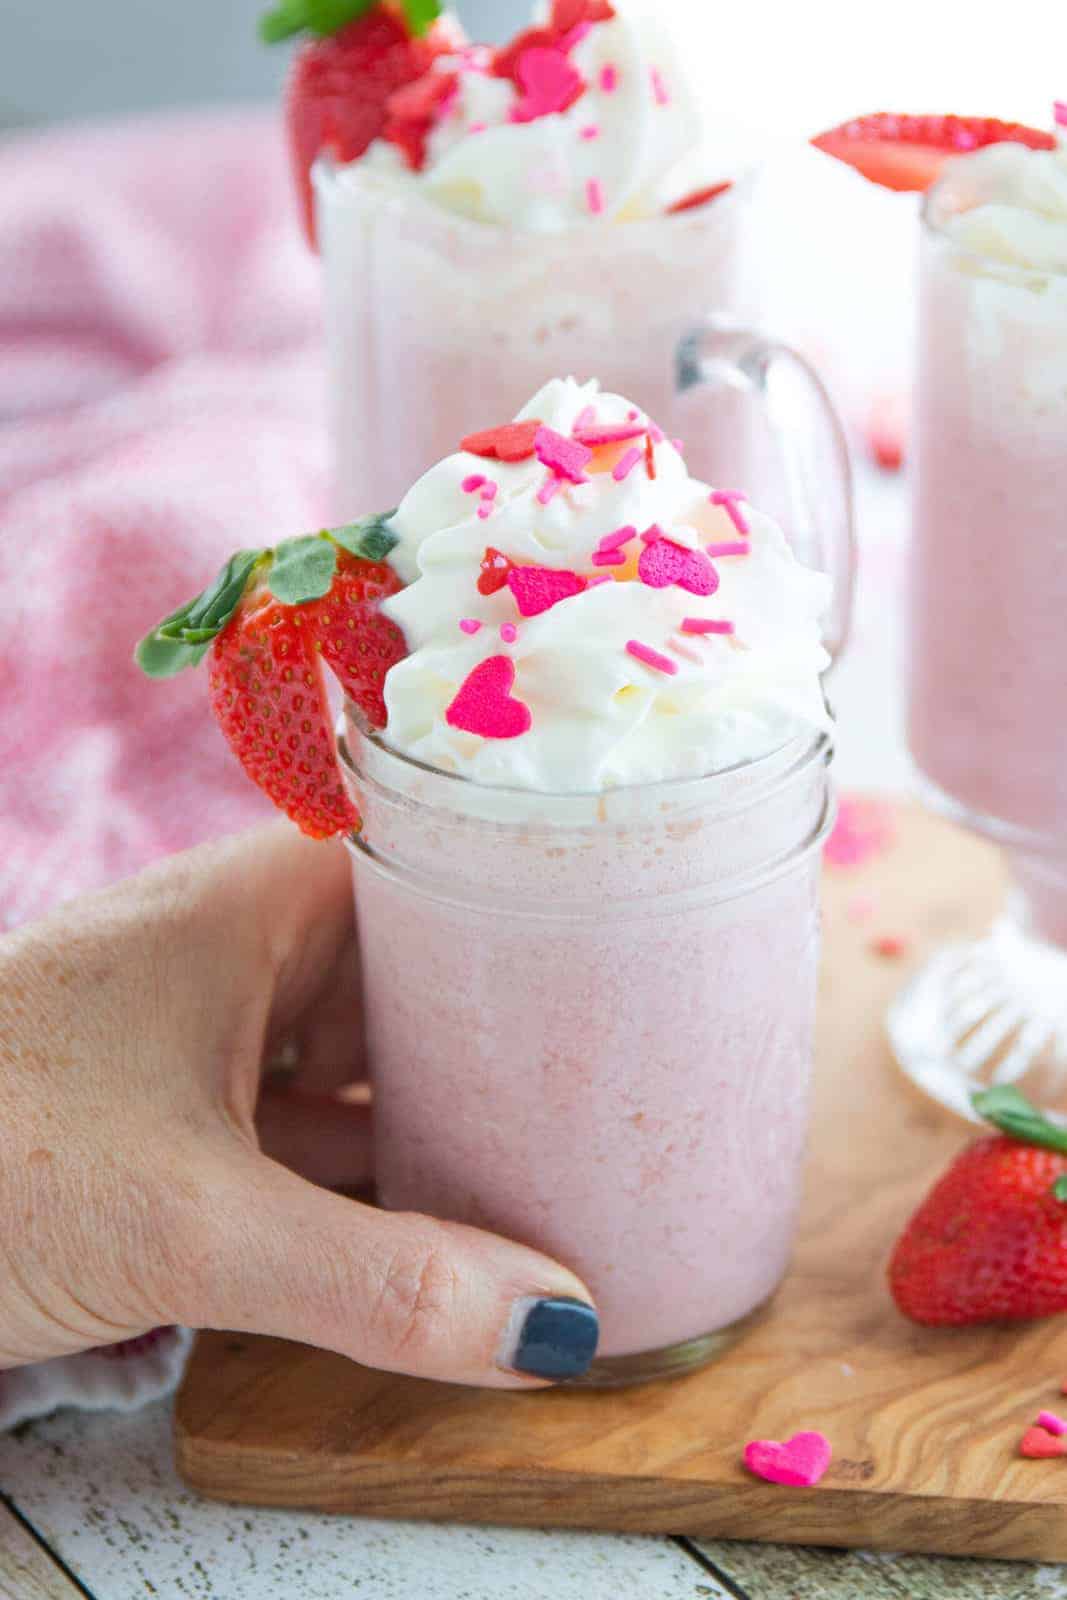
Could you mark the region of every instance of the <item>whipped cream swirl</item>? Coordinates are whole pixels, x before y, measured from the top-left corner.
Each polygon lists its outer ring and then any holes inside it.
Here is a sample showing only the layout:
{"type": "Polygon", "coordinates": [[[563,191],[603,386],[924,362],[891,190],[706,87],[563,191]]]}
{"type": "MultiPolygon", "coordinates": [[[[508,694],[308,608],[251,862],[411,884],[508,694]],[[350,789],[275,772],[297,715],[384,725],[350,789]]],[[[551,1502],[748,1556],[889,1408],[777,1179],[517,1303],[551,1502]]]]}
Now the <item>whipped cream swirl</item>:
{"type": "Polygon", "coordinates": [[[690,476],[679,451],[631,402],[570,379],[549,382],[519,415],[543,423],[536,453],[511,463],[460,450],[431,469],[409,490],[392,521],[399,542],[390,558],[407,585],[382,608],[403,628],[411,653],[386,675],[387,742],[401,754],[480,783],[556,793],[590,793],[624,785],[699,776],[765,755],[802,729],[828,725],[820,677],[828,663],[819,623],[829,599],[829,581],[797,563],[777,525],[737,495],[715,494],[690,476]],[[523,732],[484,736],[454,713],[479,668],[492,659],[528,722],[523,732]]]}
{"type": "Polygon", "coordinates": [[[537,74],[526,91],[489,71],[490,52],[477,47],[437,61],[433,71],[457,75],[454,91],[443,101],[427,142],[425,162],[420,171],[411,170],[394,144],[378,138],[353,168],[361,179],[415,188],[441,207],[474,219],[529,231],[554,232],[590,220],[634,220],[658,214],[709,177],[694,170],[705,132],[698,99],[667,26],[638,0],[613,0],[615,16],[581,27],[567,52],[533,52],[559,56],[556,71],[537,74]]]}
{"type": "Polygon", "coordinates": [[[1000,143],[951,161],[943,181],[951,186],[953,203],[966,207],[943,222],[944,231],[966,251],[993,261],[1039,271],[1067,273],[1067,145],[1062,138],[1054,150],[1035,150],[1015,142],[1000,143]]]}

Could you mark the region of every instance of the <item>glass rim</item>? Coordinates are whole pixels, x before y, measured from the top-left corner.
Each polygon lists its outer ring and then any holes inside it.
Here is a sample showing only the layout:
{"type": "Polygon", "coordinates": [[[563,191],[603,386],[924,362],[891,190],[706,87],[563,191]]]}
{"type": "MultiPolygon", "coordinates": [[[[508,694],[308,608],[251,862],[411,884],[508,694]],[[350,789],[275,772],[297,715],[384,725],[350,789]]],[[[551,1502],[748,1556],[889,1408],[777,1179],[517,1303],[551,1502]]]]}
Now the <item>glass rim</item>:
{"type": "MultiPolygon", "coordinates": [[[[480,236],[520,237],[524,240],[561,241],[594,236],[606,226],[602,218],[576,222],[557,230],[511,229],[503,224],[469,216],[436,203],[417,186],[397,187],[361,177],[360,162],[339,163],[326,153],[318,157],[312,165],[312,184],[317,194],[342,193],[348,187],[358,193],[379,196],[384,207],[394,207],[403,201],[425,215],[440,219],[442,227],[448,226],[480,236]]],[[[624,222],[607,221],[608,228],[623,228],[632,233],[660,231],[664,227],[695,227],[710,217],[709,204],[718,209],[718,201],[733,202],[753,185],[761,165],[760,161],[752,161],[729,179],[730,189],[715,197],[713,202],[676,211],[667,210],[624,222]]]]}
{"type": "Polygon", "coordinates": [[[967,214],[959,211],[949,212],[946,207],[939,217],[937,209],[951,186],[956,160],[966,160],[965,156],[952,158],[934,183],[921,196],[920,222],[925,235],[942,241],[966,260],[981,264],[988,276],[1004,281],[1031,285],[1035,279],[1067,282],[1067,268],[1032,266],[1000,259],[962,243],[951,234],[945,224],[949,216],[957,216],[967,214]]]}
{"type": "Polygon", "coordinates": [[[548,805],[559,803],[596,803],[611,796],[632,795],[665,796],[682,794],[699,788],[705,792],[716,783],[725,788],[731,780],[750,775],[758,788],[761,778],[770,781],[776,776],[784,777],[834,755],[833,730],[799,726],[793,734],[759,756],[699,775],[619,785],[597,790],[535,790],[525,786],[481,783],[460,772],[449,772],[410,756],[387,743],[379,730],[367,728],[357,708],[346,698],[337,734],[338,747],[343,765],[375,782],[375,775],[361,772],[354,757],[347,736],[350,727],[384,762],[440,782],[453,794],[476,791],[492,796],[541,801],[548,805]]]}

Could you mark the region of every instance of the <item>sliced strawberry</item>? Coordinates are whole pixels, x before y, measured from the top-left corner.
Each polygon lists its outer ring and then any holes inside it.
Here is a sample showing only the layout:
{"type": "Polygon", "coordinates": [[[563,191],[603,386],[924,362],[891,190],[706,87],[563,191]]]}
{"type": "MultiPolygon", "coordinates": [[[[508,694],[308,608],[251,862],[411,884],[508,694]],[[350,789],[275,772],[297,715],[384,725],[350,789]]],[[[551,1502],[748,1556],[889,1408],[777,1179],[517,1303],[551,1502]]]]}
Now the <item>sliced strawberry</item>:
{"type": "Polygon", "coordinates": [[[704,187],[686,195],[667,208],[668,214],[675,214],[700,207],[710,202],[733,187],[732,181],[726,181],[704,187]]]}
{"type": "Polygon", "coordinates": [[[387,118],[382,135],[402,151],[409,166],[418,172],[425,165],[427,137],[457,88],[458,74],[431,70],[412,83],[396,91],[387,102],[387,118]]]}
{"type": "Polygon", "coordinates": [[[412,38],[401,16],[379,5],[330,36],[304,44],[293,60],[286,91],[286,118],[294,170],[308,239],[315,246],[314,201],[310,173],[317,156],[328,151],[341,163],[356,160],[384,130],[388,119],[388,103],[396,91],[424,76],[437,55],[456,49],[461,41],[450,23],[442,19],[422,37],[412,38]]]}
{"type": "Polygon", "coordinates": [[[564,51],[570,47],[571,35],[584,23],[594,23],[611,20],[616,14],[609,0],[554,0],[550,20],[547,26],[526,29],[494,54],[491,69],[495,76],[512,79],[520,88],[517,65],[527,50],[550,48],[564,51]]]}
{"type": "Polygon", "coordinates": [[[383,692],[386,672],[408,653],[402,629],[380,613],[380,602],[402,588],[399,576],[387,562],[372,563],[343,553],[339,555],[336,575],[329,595],[310,607],[311,621],[324,660],[333,671],[350,699],[358,706],[372,726],[382,729],[387,721],[383,692]]]}
{"type": "Polygon", "coordinates": [[[538,418],[526,421],[510,423],[469,435],[461,441],[461,449],[475,455],[511,463],[531,458],[535,452],[535,441],[542,424],[538,418]]]}
{"type": "Polygon", "coordinates": [[[320,838],[359,825],[344,788],[333,732],[322,664],[327,663],[371,726],[385,726],[384,681],[388,669],[407,653],[402,631],[379,613],[382,600],[402,588],[398,574],[384,559],[395,540],[385,516],[280,544],[273,550],[238,551],[204,593],[166,619],[139,644],[135,659],[151,677],[170,677],[210,653],[211,703],[226,739],[252,780],[308,834],[320,838]]]}
{"type": "Polygon", "coordinates": [[[346,792],[339,766],[320,657],[308,621],[299,608],[285,606],[264,590],[258,600],[237,612],[214,642],[209,669],[212,708],[228,743],[249,776],[309,837],[324,838],[358,825],[358,817],[346,792]]]}
{"type": "Polygon", "coordinates": [[[815,147],[852,166],[871,181],[892,190],[923,192],[933,184],[947,158],[1002,142],[1017,142],[1034,149],[1052,149],[1056,141],[1050,133],[992,118],[976,118],[947,115],[901,115],[878,113],[851,120],[811,140],[815,147]]]}

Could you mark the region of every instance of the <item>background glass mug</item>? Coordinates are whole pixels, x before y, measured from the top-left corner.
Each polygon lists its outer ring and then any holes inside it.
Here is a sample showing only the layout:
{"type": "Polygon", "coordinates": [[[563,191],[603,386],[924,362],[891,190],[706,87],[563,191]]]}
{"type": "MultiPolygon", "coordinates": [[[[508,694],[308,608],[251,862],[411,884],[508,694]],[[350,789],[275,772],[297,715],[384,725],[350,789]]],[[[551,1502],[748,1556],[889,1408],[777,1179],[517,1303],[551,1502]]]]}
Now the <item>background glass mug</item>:
{"type": "Polygon", "coordinates": [[[926,198],[922,230],[914,524],[912,552],[909,741],[934,806],[1004,846],[1014,881],[1005,914],[987,937],[939,951],[890,1009],[890,1032],[896,1055],[912,1080],[944,1105],[973,1118],[970,1094],[993,1083],[1013,1083],[1045,1106],[1067,1111],[1067,274],[1013,266],[962,250],[945,230],[947,219],[982,202],[981,177],[961,161],[926,198]]]}
{"type": "MultiPolygon", "coordinates": [[[[690,473],[720,487],[740,488],[784,526],[802,560],[822,566],[828,543],[843,544],[851,514],[846,450],[817,377],[787,349],[708,314],[726,312],[736,301],[751,176],[702,207],[636,222],[583,225],[552,234],[514,231],[455,215],[420,195],[370,181],[360,168],[320,160],[314,169],[318,232],[323,264],[335,482],[332,515],[340,521],[394,505],[422,472],[456,450],[465,434],[509,420],[550,378],[598,378],[605,389],[628,396],[672,436],[684,439],[690,473]]],[[[836,643],[850,595],[837,590],[836,643]]]]}
{"type": "MultiPolygon", "coordinates": [[[[832,821],[831,741],[806,730],[762,758],[704,778],[567,796],[479,785],[398,756],[347,707],[341,743],[347,781],[364,822],[351,843],[364,978],[364,1011],[375,1112],[375,1168],[380,1202],[500,1231],[554,1255],[581,1274],[598,1300],[601,1349],[586,1383],[619,1384],[688,1372],[726,1348],[773,1293],[786,1270],[798,1208],[807,1125],[819,939],[819,847],[832,821]]],[[[852,566],[851,522],[825,530],[824,555],[842,587],[834,627],[844,633],[852,566]]],[[[695,339],[687,351],[693,385],[706,358],[695,339]]],[[[715,334],[713,365],[731,370],[715,334]]]]}

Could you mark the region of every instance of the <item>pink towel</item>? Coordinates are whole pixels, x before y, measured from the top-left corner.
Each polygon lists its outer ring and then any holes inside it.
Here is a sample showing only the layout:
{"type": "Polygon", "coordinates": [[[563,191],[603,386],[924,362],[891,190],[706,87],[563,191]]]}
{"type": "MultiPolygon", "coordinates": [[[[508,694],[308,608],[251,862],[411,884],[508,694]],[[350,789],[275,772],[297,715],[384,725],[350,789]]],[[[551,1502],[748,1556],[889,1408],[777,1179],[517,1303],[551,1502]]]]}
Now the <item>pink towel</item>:
{"type": "Polygon", "coordinates": [[[316,265],[298,236],[276,115],[258,113],[170,118],[0,142],[0,889],[0,929],[33,917],[64,898],[137,869],[155,857],[271,813],[235,765],[210,717],[204,668],[168,683],[149,684],[132,665],[132,647],[146,628],[206,584],[232,548],[265,543],[321,525],[325,495],[325,450],[316,265]]]}

